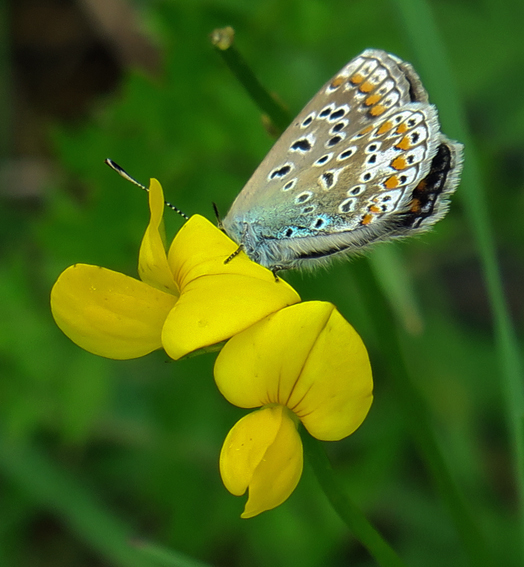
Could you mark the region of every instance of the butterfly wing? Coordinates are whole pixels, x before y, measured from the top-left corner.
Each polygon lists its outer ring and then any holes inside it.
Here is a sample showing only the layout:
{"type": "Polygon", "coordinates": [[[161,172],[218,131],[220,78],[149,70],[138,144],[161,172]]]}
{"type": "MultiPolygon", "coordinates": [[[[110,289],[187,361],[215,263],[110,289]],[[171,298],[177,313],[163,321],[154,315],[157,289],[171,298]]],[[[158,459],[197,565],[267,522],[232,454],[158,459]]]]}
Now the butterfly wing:
{"type": "Polygon", "coordinates": [[[317,93],[276,143],[237,198],[223,223],[226,232],[241,245],[254,260],[274,269],[290,267],[312,263],[338,253],[357,250],[380,239],[397,237],[416,230],[424,230],[444,214],[446,206],[442,195],[453,191],[458,181],[459,145],[448,141],[440,133],[436,110],[428,101],[427,94],[413,68],[396,57],[379,50],[367,50],[350,62],[317,93]],[[439,177],[434,171],[429,183],[421,184],[434,169],[444,173],[439,177]]]}

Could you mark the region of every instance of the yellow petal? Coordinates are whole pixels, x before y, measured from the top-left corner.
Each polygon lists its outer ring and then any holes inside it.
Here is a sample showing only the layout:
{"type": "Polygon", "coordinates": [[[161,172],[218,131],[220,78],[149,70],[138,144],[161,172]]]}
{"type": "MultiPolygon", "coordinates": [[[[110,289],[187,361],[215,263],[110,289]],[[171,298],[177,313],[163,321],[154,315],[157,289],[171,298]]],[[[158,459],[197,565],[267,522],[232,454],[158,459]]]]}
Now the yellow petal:
{"type": "Polygon", "coordinates": [[[284,502],[292,493],[299,481],[303,466],[303,453],[301,440],[293,420],[284,406],[274,406],[261,409],[242,418],[229,433],[224,443],[220,457],[220,471],[225,486],[232,494],[241,495],[249,488],[249,497],[242,518],[250,518],[264,511],[274,508],[284,502]]]}
{"type": "Polygon", "coordinates": [[[67,269],[60,275],[51,292],[51,306],[53,315],[57,324],[66,335],[78,345],[88,351],[101,356],[117,359],[128,359],[142,356],[161,347],[161,330],[168,313],[176,302],[176,297],[156,289],[140,281],[110,270],[96,266],[77,264],[67,269]]]}
{"type": "Polygon", "coordinates": [[[328,440],[340,439],[352,433],[362,422],[369,410],[372,400],[372,376],[367,352],[358,334],[330,303],[316,301],[297,304],[275,313],[232,338],[224,347],[218,357],[215,366],[215,380],[222,394],[233,404],[242,407],[255,407],[271,403],[277,403],[285,405],[296,413],[310,433],[319,439],[328,440]]]}
{"type": "Polygon", "coordinates": [[[159,182],[155,179],[151,179],[149,190],[150,222],[147,228],[140,247],[138,271],[142,281],[156,288],[178,296],[179,292],[169,265],[162,235],[163,227],[163,221],[164,199],[162,188],[159,182]]]}
{"type": "Polygon", "coordinates": [[[351,434],[361,425],[368,413],[372,403],[373,380],[371,368],[367,351],[359,335],[334,307],[306,360],[299,380],[293,389],[288,405],[298,416],[308,431],[317,439],[328,440],[339,440],[351,434]]]}
{"type": "Polygon", "coordinates": [[[300,301],[298,294],[283,280],[275,281],[274,275],[268,270],[251,261],[242,252],[227,264],[223,263],[237,247],[232,241],[203,217],[193,216],[178,233],[169,252],[169,262],[182,293],[175,308],[167,318],[162,337],[164,347],[169,356],[176,360],[198,349],[221,342],[240,332],[266,316],[286,306],[300,301]]]}
{"type": "MultiPolygon", "coordinates": [[[[276,282],[272,272],[249,259],[245,253],[241,252],[226,264],[225,260],[238,249],[238,245],[232,241],[229,237],[206,219],[199,215],[194,215],[182,227],[173,241],[168,254],[168,260],[175,278],[181,289],[199,277],[211,274],[237,274],[265,281],[275,285],[290,288],[283,280],[276,282]]],[[[296,297],[299,296],[292,290],[296,297]]]]}

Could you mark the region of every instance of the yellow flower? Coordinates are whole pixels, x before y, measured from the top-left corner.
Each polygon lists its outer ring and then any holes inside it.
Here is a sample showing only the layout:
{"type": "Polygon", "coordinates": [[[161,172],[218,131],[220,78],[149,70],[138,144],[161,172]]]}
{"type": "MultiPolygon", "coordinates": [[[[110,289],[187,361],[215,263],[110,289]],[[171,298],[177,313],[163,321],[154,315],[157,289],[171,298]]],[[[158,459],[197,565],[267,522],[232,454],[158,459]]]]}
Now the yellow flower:
{"type": "Polygon", "coordinates": [[[358,334],[330,303],[314,301],[297,304],[274,313],[231,339],[220,352],[215,365],[215,380],[220,391],[231,403],[240,407],[261,409],[246,416],[235,425],[226,438],[220,455],[220,471],[225,486],[233,495],[242,495],[249,488],[249,496],[242,518],[249,518],[279,505],[289,497],[298,483],[302,472],[303,450],[297,427],[299,420],[311,435],[321,440],[340,440],[355,431],[363,421],[371,406],[373,385],[370,365],[366,349],[358,334]]]}
{"type": "Polygon", "coordinates": [[[162,236],[164,200],[162,189],[158,181],[152,179],[149,192],[150,220],[140,248],[138,272],[141,280],[97,266],[77,264],[68,268],[60,275],[51,292],[51,307],[56,323],[68,337],[81,347],[95,354],[116,359],[136,358],[163,347],[171,358],[178,359],[190,353],[224,341],[281,308],[300,301],[298,294],[282,280],[276,282],[273,273],[249,260],[243,252],[225,265],[224,260],[237,248],[236,244],[204,218],[196,215],[186,222],[174,239],[167,255],[162,236]]]}

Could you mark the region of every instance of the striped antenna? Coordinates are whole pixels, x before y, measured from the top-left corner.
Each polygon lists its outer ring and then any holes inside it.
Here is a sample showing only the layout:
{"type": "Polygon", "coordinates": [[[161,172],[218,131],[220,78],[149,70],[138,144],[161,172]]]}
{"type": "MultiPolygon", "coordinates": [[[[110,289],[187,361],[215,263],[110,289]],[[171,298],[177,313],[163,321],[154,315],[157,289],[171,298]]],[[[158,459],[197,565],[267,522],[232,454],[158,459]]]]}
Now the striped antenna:
{"type": "MultiPolygon", "coordinates": [[[[109,167],[115,171],[122,177],[147,192],[150,190],[147,187],[140,183],[128,174],[124,169],[111,159],[107,158],[105,162],[109,167]]],[[[189,220],[189,217],[178,208],[169,202],[164,200],[165,205],[184,218],[184,219],[189,220]]]]}

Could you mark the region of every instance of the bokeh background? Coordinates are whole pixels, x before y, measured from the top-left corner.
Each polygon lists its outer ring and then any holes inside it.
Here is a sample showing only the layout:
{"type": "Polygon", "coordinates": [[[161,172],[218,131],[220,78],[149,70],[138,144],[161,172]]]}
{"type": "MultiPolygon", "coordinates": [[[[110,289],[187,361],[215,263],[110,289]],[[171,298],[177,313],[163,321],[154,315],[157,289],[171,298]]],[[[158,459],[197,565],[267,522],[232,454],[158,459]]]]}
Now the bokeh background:
{"type": "MultiPolygon", "coordinates": [[[[125,363],[102,359],[79,349],[55,327],[49,308],[49,292],[60,271],[77,262],[97,264],[135,276],[139,243],[148,220],[147,196],[104,166],[103,159],[111,157],[142,182],[158,177],[169,199],[189,214],[200,213],[213,220],[213,200],[223,214],[273,143],[257,109],[208,42],[211,30],[231,24],[236,30],[236,44],[264,84],[296,115],[324,82],[367,46],[388,50],[413,63],[423,79],[458,95],[473,141],[465,155],[477,155],[510,313],[519,332],[524,321],[524,158],[524,10],[521,0],[440,0],[411,2],[429,9],[450,63],[452,83],[447,86],[420,57],[407,26],[410,11],[392,0],[155,0],[14,0],[1,6],[0,159],[0,565],[8,567],[80,567],[186,565],[327,567],[376,565],[328,504],[308,466],[297,490],[282,507],[250,520],[240,520],[244,499],[228,495],[218,475],[218,454],[227,431],[245,412],[226,403],[212,383],[213,354],[173,363],[162,351],[125,363]]],[[[494,344],[492,318],[478,252],[467,214],[476,192],[458,190],[448,216],[431,233],[403,243],[380,246],[368,256],[382,288],[401,295],[396,321],[411,374],[424,398],[446,459],[500,565],[520,566],[514,481],[500,364],[494,344]],[[401,290],[392,291],[398,277],[406,278],[401,290]]],[[[376,399],[367,421],[351,438],[325,447],[350,494],[409,565],[460,566],[469,564],[457,534],[417,449],[389,377],[389,367],[354,273],[362,258],[310,274],[286,274],[303,298],[333,301],[367,343],[375,373],[376,399]]],[[[443,130],[453,138],[458,130],[441,107],[443,130]]],[[[182,220],[167,212],[168,234],[174,235],[182,220]]]]}

